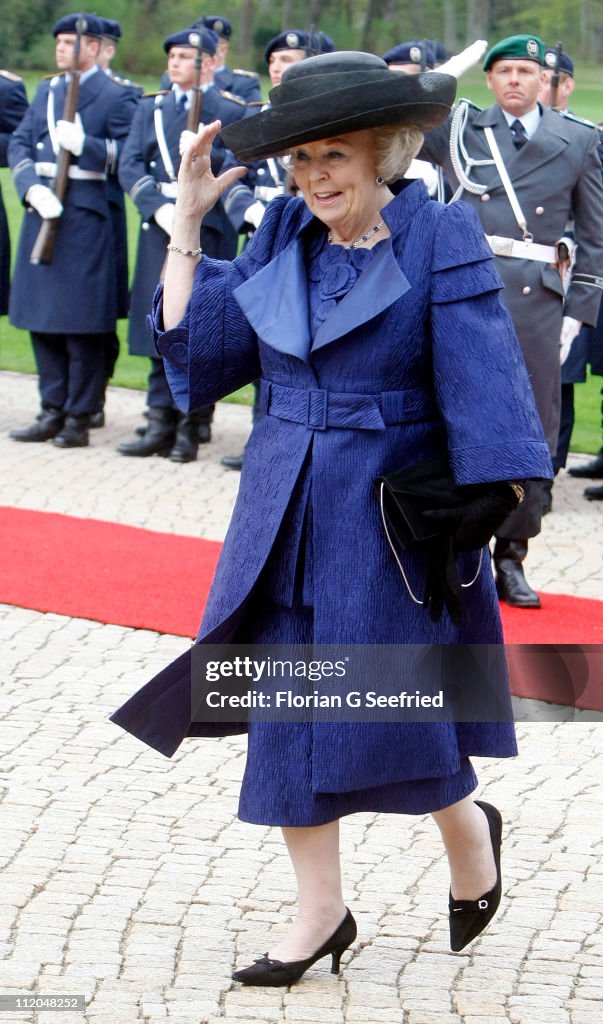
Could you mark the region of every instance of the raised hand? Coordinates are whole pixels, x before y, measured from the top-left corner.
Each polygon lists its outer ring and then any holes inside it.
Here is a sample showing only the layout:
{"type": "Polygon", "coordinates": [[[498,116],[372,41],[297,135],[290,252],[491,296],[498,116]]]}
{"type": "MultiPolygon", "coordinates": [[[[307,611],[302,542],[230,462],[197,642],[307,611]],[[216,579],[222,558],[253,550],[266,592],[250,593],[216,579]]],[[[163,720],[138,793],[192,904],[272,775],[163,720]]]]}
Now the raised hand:
{"type": "Polygon", "coordinates": [[[245,174],[247,169],[243,167],[232,168],[215,178],[211,168],[211,151],[213,142],[221,128],[221,121],[216,121],[210,124],[202,126],[197,134],[188,139],[182,157],[178,180],[177,221],[180,213],[184,218],[195,218],[199,220],[213,207],[224,190],[245,174]]]}

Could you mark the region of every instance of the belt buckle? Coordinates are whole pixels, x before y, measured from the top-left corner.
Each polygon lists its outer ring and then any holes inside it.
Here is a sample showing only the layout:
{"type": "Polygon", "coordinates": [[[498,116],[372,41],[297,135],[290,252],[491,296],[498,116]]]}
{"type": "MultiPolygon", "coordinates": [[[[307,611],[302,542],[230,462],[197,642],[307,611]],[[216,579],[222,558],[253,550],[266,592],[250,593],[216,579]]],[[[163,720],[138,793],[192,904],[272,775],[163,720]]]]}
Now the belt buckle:
{"type": "Polygon", "coordinates": [[[309,428],[319,430],[326,430],[327,426],[328,392],[323,389],[310,389],[308,393],[306,424],[309,428]]]}
{"type": "Polygon", "coordinates": [[[500,236],[491,236],[491,247],[495,255],[508,257],[512,256],[513,244],[514,240],[513,239],[500,236]]]}

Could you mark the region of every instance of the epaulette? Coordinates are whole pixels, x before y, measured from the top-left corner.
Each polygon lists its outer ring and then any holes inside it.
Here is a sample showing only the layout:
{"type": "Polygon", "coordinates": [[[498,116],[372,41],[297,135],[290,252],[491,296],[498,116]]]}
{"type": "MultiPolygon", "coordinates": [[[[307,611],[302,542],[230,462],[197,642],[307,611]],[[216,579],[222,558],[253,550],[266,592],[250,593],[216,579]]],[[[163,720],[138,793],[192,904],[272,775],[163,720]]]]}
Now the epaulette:
{"type": "Polygon", "coordinates": [[[597,126],[595,123],[586,119],[578,117],[578,116],[568,111],[562,112],[562,116],[566,119],[571,121],[582,125],[590,129],[596,128],[597,126]]]}
{"type": "Polygon", "coordinates": [[[47,75],[43,76],[42,80],[50,80],[50,79],[63,77],[66,73],[66,71],[58,71],[58,70],[54,72],[47,75]]]}
{"type": "Polygon", "coordinates": [[[111,80],[117,84],[129,88],[134,88],[138,89],[142,87],[133,81],[115,74],[111,75],[111,80]]]}
{"type": "Polygon", "coordinates": [[[24,80],[19,76],[11,71],[5,70],[0,70],[0,76],[1,76],[11,81],[16,82],[21,82],[24,80]]]}
{"type": "Polygon", "coordinates": [[[141,99],[151,98],[155,98],[157,96],[163,95],[167,95],[173,90],[170,89],[166,90],[158,90],[154,92],[144,93],[141,97],[141,99]]]}
{"type": "Polygon", "coordinates": [[[462,104],[480,113],[483,109],[472,101],[464,97],[459,97],[456,101],[454,105],[455,108],[462,104]]]}
{"type": "Polygon", "coordinates": [[[262,107],[266,104],[266,100],[261,100],[257,101],[248,101],[246,105],[249,106],[257,106],[262,107]]]}
{"type": "Polygon", "coordinates": [[[233,69],[233,74],[240,75],[253,78],[259,80],[259,75],[254,72],[242,69],[233,69]]]}
{"type": "Polygon", "coordinates": [[[235,102],[240,105],[247,106],[246,101],[232,93],[226,90],[218,90],[221,96],[235,102]]]}

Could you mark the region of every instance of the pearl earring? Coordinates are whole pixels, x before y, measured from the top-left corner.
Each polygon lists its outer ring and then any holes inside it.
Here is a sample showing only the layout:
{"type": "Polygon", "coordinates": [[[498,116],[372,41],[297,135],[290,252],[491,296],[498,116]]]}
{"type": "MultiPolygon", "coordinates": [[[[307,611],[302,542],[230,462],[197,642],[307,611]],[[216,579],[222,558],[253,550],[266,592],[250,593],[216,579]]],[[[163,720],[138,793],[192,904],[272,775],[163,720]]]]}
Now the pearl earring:
{"type": "Polygon", "coordinates": [[[380,175],[375,178],[375,183],[377,186],[381,186],[385,183],[384,178],[380,175]]]}

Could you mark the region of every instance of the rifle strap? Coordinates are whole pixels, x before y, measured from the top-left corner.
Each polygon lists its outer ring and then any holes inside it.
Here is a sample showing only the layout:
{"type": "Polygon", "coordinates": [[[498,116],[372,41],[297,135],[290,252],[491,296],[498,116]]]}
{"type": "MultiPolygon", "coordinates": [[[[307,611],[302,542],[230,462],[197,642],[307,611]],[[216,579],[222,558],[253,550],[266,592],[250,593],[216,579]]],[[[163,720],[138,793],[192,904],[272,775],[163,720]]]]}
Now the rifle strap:
{"type": "Polygon", "coordinates": [[[163,114],[162,106],[163,96],[160,95],[155,98],[154,120],[154,124],[157,141],[161,157],[168,177],[173,182],[177,180],[177,176],[174,169],[174,165],[168,147],[164,129],[163,114]]]}

